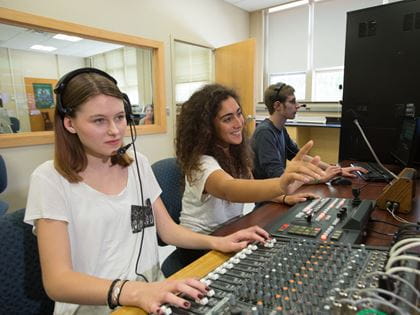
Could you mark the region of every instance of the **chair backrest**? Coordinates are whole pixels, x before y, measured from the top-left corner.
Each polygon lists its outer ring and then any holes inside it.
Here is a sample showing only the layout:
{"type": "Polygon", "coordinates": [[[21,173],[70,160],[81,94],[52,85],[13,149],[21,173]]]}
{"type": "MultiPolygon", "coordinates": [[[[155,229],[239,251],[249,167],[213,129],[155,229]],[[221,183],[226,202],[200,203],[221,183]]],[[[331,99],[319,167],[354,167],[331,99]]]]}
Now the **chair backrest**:
{"type": "MultiPolygon", "coordinates": [[[[179,166],[175,158],[167,158],[156,162],[152,165],[152,169],[157,180],[162,190],[161,198],[170,215],[175,222],[179,225],[179,219],[182,208],[182,198],[184,190],[184,177],[179,166]]],[[[167,245],[160,240],[159,240],[159,245],[163,246],[167,245]]]]}
{"type": "Polygon", "coordinates": [[[7,171],[6,167],[5,162],[2,156],[0,154],[0,193],[1,193],[6,189],[7,185],[7,171]]]}
{"type": "Polygon", "coordinates": [[[10,119],[11,127],[12,131],[15,133],[17,133],[20,129],[20,122],[18,118],[10,116],[9,119],[10,119]]]}
{"type": "MultiPolygon", "coordinates": [[[[7,187],[7,172],[5,162],[2,156],[0,154],[0,193],[2,193],[7,187]]],[[[0,200],[0,216],[4,214],[5,214],[9,207],[9,204],[6,202],[2,200],[0,200]]]]}
{"type": "Polygon", "coordinates": [[[12,213],[8,213],[0,218],[0,298],[1,312],[4,314],[53,314],[54,302],[48,298],[43,288],[36,237],[32,233],[32,227],[23,222],[24,212],[23,208],[12,213]]]}

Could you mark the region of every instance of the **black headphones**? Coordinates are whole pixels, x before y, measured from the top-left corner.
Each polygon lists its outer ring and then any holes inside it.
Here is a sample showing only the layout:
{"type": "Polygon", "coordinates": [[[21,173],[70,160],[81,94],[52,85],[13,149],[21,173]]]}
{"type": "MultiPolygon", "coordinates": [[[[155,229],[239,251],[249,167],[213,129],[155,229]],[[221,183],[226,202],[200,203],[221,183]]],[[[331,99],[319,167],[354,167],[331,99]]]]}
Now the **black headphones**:
{"type": "MultiPolygon", "coordinates": [[[[117,86],[117,81],[113,77],[107,73],[101,70],[95,68],[85,67],[87,68],[82,68],[74,70],[64,75],[58,82],[53,92],[56,94],[56,106],[59,113],[62,118],[68,115],[72,112],[72,108],[66,108],[63,104],[62,99],[62,95],[68,84],[73,78],[80,74],[87,73],[95,73],[100,75],[106,78],[112,82],[117,86]]],[[[126,116],[127,124],[131,124],[133,122],[132,113],[132,109],[130,101],[126,93],[122,93],[123,96],[124,108],[126,116]]]]}
{"type": "Polygon", "coordinates": [[[279,86],[273,89],[276,91],[275,101],[273,102],[278,101],[279,101],[279,94],[283,87],[287,85],[286,84],[282,82],[280,82],[277,83],[279,86]]]}

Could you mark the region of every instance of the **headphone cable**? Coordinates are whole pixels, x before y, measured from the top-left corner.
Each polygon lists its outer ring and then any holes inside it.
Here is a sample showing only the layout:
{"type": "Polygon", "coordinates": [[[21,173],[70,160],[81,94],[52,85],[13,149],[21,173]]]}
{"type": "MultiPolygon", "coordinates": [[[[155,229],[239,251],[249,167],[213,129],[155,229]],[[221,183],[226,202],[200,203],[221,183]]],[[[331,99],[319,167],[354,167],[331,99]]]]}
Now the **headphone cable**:
{"type": "MultiPolygon", "coordinates": [[[[135,143],[137,136],[137,132],[132,119],[130,119],[129,126],[131,139],[133,147],[137,173],[140,187],[141,199],[141,203],[143,208],[144,206],[144,199],[142,183],[140,173],[138,159],[136,150],[135,143]]],[[[138,272],[137,272],[140,259],[141,256],[145,233],[145,229],[143,226],[141,240],[138,257],[137,258],[135,270],[136,275],[140,276],[144,281],[148,283],[150,281],[144,275],[138,272]]]]}

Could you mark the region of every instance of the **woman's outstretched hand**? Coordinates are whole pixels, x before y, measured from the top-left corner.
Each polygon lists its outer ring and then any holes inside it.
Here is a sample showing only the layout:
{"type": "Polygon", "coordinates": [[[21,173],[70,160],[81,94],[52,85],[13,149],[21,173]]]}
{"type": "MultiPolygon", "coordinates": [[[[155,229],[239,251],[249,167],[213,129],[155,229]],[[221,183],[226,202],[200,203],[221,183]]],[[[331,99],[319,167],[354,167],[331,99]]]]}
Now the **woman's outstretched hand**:
{"type": "Polygon", "coordinates": [[[287,205],[294,205],[301,202],[304,202],[311,199],[315,199],[319,198],[319,196],[315,194],[311,193],[296,193],[298,194],[287,195],[285,196],[283,195],[279,197],[272,199],[271,201],[279,203],[283,203],[287,205]]]}
{"type": "Polygon", "coordinates": [[[329,181],[334,178],[334,177],[339,176],[342,174],[342,168],[338,166],[330,166],[325,169],[325,171],[326,175],[320,179],[320,183],[325,183],[329,181]]]}
{"type": "Polygon", "coordinates": [[[319,167],[320,160],[319,156],[315,156],[309,161],[305,161],[305,157],[307,156],[313,145],[313,141],[311,140],[302,147],[296,155],[287,165],[284,174],[280,178],[280,183],[281,187],[286,194],[291,194],[302,185],[311,181],[318,181],[326,175],[324,171],[319,167]]]}
{"type": "Polygon", "coordinates": [[[342,170],[342,174],[340,175],[347,177],[355,178],[358,176],[353,172],[361,172],[366,174],[367,172],[368,174],[368,170],[367,170],[362,167],[345,167],[340,170],[342,170]]]}
{"type": "Polygon", "coordinates": [[[365,173],[369,172],[365,169],[361,167],[346,167],[342,168],[338,166],[333,166],[326,167],[325,171],[326,175],[325,176],[321,178],[320,182],[324,182],[323,183],[327,182],[337,176],[341,176],[354,178],[358,176],[352,172],[360,172],[365,173]]]}

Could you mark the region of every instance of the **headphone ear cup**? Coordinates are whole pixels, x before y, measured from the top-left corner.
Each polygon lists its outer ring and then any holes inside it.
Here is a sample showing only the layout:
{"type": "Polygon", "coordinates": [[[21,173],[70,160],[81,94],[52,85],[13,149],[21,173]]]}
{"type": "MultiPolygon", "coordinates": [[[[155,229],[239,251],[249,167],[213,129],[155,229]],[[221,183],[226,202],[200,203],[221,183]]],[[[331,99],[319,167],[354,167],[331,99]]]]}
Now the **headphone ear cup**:
{"type": "Polygon", "coordinates": [[[62,82],[66,80],[67,75],[66,75],[62,77],[56,85],[54,91],[56,98],[56,108],[61,117],[67,116],[66,115],[66,110],[63,106],[61,101],[61,97],[63,90],[65,86],[62,82]]]}
{"type": "Polygon", "coordinates": [[[127,94],[123,93],[124,111],[125,109],[126,119],[128,124],[129,124],[133,123],[133,119],[132,108],[129,98],[127,94]]]}

